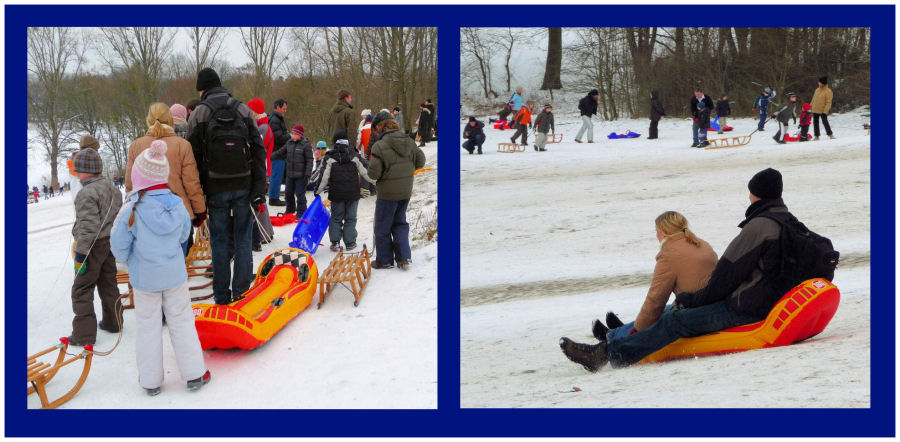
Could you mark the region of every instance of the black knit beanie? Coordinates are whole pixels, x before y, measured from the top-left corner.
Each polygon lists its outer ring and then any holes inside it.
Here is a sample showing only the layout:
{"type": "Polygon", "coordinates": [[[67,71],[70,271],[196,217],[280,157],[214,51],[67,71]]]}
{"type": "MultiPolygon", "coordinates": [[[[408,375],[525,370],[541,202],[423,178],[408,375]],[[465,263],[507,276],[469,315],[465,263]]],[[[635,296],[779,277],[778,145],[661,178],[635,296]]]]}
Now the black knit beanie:
{"type": "Polygon", "coordinates": [[[821,76],[818,81],[825,85],[827,85],[828,79],[828,77],[826,76],[821,76]]]}
{"type": "Polygon", "coordinates": [[[473,116],[470,116],[469,118],[469,122],[475,122],[476,120],[477,119],[473,116]]]}
{"type": "Polygon", "coordinates": [[[339,130],[334,132],[333,136],[333,140],[332,142],[333,144],[337,142],[337,140],[343,139],[347,139],[347,132],[344,130],[339,130]]]}
{"type": "Polygon", "coordinates": [[[752,177],[748,184],[749,191],[754,195],[762,199],[780,198],[782,195],[783,187],[782,176],[780,172],[772,168],[768,168],[759,172],[752,177]]]}
{"type": "Polygon", "coordinates": [[[205,67],[198,74],[196,87],[197,91],[205,91],[211,88],[221,86],[220,78],[219,77],[215,70],[209,67],[205,67]]]}

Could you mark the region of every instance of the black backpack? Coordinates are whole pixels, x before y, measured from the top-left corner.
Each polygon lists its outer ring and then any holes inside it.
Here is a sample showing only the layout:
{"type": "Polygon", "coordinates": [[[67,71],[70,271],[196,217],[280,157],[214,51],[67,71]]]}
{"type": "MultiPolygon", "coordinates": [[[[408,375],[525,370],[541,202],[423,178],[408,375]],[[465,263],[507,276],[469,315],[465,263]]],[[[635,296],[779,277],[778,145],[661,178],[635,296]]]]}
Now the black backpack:
{"type": "Polygon", "coordinates": [[[782,257],[780,276],[790,282],[791,287],[811,278],[822,278],[832,281],[839,260],[840,252],[834,250],[832,243],[829,239],[809,230],[806,226],[790,213],[784,212],[779,213],[765,212],[759,215],[774,220],[782,226],[782,232],[780,238],[782,257]]]}
{"type": "Polygon", "coordinates": [[[239,178],[251,175],[251,159],[248,138],[248,128],[244,120],[237,110],[241,102],[229,96],[225,101],[216,100],[215,104],[209,99],[201,103],[211,109],[211,116],[206,128],[204,157],[208,172],[210,178],[219,179],[239,178]]]}

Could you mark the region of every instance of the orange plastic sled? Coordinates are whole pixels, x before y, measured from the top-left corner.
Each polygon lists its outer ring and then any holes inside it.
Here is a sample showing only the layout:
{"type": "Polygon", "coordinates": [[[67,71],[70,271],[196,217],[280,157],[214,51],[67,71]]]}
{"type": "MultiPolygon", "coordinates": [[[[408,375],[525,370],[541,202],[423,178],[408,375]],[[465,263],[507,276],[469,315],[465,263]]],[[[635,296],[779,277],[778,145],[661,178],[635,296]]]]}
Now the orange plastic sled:
{"type": "Polygon", "coordinates": [[[242,298],[228,305],[200,304],[193,305],[195,323],[203,350],[216,348],[225,349],[232,348],[253,349],[266,342],[310,304],[315,293],[318,270],[312,257],[301,249],[285,248],[268,255],[260,265],[254,283],[242,298]]]}
{"type": "Polygon", "coordinates": [[[731,353],[764,348],[788,345],[813,337],[823,331],[836,312],[840,299],[840,293],[837,287],[827,280],[819,278],[805,281],[788,292],[773,308],[765,320],[755,323],[737,327],[706,335],[690,338],[682,338],[646,357],[637,363],[660,362],[680,358],[731,353]]]}

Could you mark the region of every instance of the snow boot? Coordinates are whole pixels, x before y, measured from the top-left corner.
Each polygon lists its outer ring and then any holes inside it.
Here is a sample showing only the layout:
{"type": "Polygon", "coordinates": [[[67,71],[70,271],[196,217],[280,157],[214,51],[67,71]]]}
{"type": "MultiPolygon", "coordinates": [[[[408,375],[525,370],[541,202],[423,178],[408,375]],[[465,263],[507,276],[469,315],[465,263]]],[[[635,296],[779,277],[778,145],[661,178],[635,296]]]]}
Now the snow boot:
{"type": "Polygon", "coordinates": [[[582,141],[577,139],[573,140],[577,143],[582,143],[582,141]]]}
{"type": "Polygon", "coordinates": [[[708,140],[704,140],[704,141],[700,143],[698,147],[703,148],[704,148],[710,145],[710,143],[708,140]]]}
{"type": "Polygon", "coordinates": [[[411,260],[398,260],[397,263],[398,267],[402,270],[408,270],[411,260]]]}
{"type": "Polygon", "coordinates": [[[330,250],[333,252],[337,252],[341,251],[341,249],[340,242],[333,242],[330,247],[330,250]]]}
{"type": "Polygon", "coordinates": [[[395,266],[391,263],[383,265],[378,264],[376,260],[372,260],[370,264],[372,269],[390,269],[394,267],[395,266]]]}
{"type": "Polygon", "coordinates": [[[814,141],[819,141],[820,137],[819,136],[815,136],[813,140],[814,141]]]}
{"type": "Polygon", "coordinates": [[[831,139],[835,139],[835,136],[833,134],[829,134],[828,137],[831,139]]]}
{"type": "Polygon", "coordinates": [[[560,347],[568,359],[581,365],[590,372],[596,372],[602,368],[608,361],[607,348],[607,343],[604,341],[594,345],[579,343],[573,341],[566,337],[562,337],[559,342],[560,347]]]}
{"type": "Polygon", "coordinates": [[[357,244],[355,242],[353,243],[346,244],[345,250],[350,251],[356,248],[357,244]]]}
{"type": "Polygon", "coordinates": [[[592,333],[595,338],[602,341],[606,341],[607,337],[607,332],[610,330],[598,319],[594,319],[592,326],[592,333]]]}
{"type": "Polygon", "coordinates": [[[694,148],[699,147],[700,143],[698,142],[694,142],[690,147],[694,148]]]}
{"type": "Polygon", "coordinates": [[[156,387],[154,388],[145,388],[145,390],[148,396],[155,396],[161,393],[161,387],[156,387]]]}
{"type": "Polygon", "coordinates": [[[269,199],[269,206],[286,206],[286,202],[282,200],[276,199],[269,199]]]}
{"type": "Polygon", "coordinates": [[[211,377],[209,370],[207,370],[203,376],[199,378],[187,381],[187,387],[190,391],[194,391],[199,389],[210,381],[211,377]]]}
{"type": "Polygon", "coordinates": [[[609,311],[606,316],[606,324],[609,329],[613,329],[618,328],[623,326],[624,324],[613,311],[609,311]]]}

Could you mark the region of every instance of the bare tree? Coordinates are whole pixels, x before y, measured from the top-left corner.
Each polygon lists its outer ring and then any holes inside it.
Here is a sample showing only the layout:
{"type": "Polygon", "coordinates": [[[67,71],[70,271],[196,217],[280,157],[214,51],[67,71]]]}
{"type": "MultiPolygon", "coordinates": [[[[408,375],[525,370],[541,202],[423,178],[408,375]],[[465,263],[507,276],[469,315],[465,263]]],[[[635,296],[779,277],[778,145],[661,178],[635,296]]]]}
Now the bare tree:
{"type": "Polygon", "coordinates": [[[112,71],[124,70],[130,73],[135,84],[130,85],[132,89],[132,98],[137,100],[140,107],[146,109],[159,97],[159,89],[165,63],[172,51],[172,44],[176,34],[175,30],[168,28],[140,27],[121,27],[119,28],[101,28],[107,46],[111,51],[99,50],[100,54],[112,71]]]}
{"type": "Polygon", "coordinates": [[[57,167],[60,155],[71,150],[66,145],[74,141],[74,135],[70,122],[76,116],[70,115],[67,78],[80,70],[83,48],[70,28],[59,27],[51,28],[37,28],[31,27],[27,29],[29,86],[27,92],[29,111],[29,120],[37,130],[45,154],[50,163],[50,184],[54,187],[58,185],[57,167]]]}
{"type": "Polygon", "coordinates": [[[194,72],[195,74],[205,67],[211,67],[217,64],[218,60],[218,55],[221,49],[227,34],[227,28],[215,27],[191,27],[187,29],[191,43],[191,58],[195,68],[194,72]]]}
{"type": "Polygon", "coordinates": [[[285,34],[285,28],[271,27],[250,27],[248,28],[240,28],[242,48],[251,60],[253,79],[252,93],[256,96],[264,96],[271,87],[273,76],[287,58],[278,56],[278,52],[285,34]]]}
{"type": "Polygon", "coordinates": [[[495,98],[500,95],[494,91],[492,84],[491,63],[493,55],[491,48],[487,46],[481,37],[478,28],[461,28],[461,39],[460,46],[461,56],[474,58],[477,67],[481,75],[480,80],[485,98],[490,98],[491,94],[495,98]]]}
{"type": "Polygon", "coordinates": [[[561,78],[562,50],[562,29],[558,27],[548,29],[548,45],[544,78],[540,90],[549,90],[552,98],[552,93],[553,89],[562,89],[561,78]]]}
{"type": "Polygon", "coordinates": [[[307,79],[312,79],[316,70],[318,64],[316,54],[320,38],[320,28],[310,27],[304,28],[291,28],[291,33],[294,46],[297,50],[295,52],[300,54],[300,68],[294,71],[305,72],[307,79]]]}

